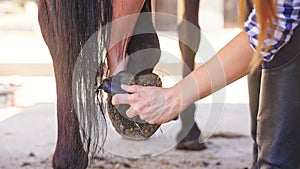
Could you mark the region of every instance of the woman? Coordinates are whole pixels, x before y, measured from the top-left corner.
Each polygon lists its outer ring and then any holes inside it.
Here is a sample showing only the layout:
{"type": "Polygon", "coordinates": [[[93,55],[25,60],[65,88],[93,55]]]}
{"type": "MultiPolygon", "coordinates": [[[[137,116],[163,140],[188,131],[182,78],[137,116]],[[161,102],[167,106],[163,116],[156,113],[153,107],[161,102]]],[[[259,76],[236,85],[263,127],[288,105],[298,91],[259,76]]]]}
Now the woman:
{"type": "Polygon", "coordinates": [[[251,13],[245,23],[245,29],[233,39],[210,60],[202,66],[198,68],[177,84],[170,88],[147,87],[135,86],[122,86],[122,88],[132,94],[115,95],[113,98],[113,104],[130,104],[131,106],[126,113],[129,118],[139,115],[141,119],[148,121],[150,123],[162,123],[170,121],[179,115],[181,111],[197,100],[205,97],[217,90],[238,79],[249,73],[250,69],[253,73],[260,65],[263,68],[261,81],[262,85],[260,90],[259,107],[257,118],[257,136],[255,141],[258,146],[258,154],[254,168],[277,168],[292,169],[300,167],[300,138],[299,131],[300,127],[299,123],[300,119],[300,102],[298,99],[300,95],[300,27],[298,26],[300,19],[300,0],[253,0],[255,8],[251,13]]]}

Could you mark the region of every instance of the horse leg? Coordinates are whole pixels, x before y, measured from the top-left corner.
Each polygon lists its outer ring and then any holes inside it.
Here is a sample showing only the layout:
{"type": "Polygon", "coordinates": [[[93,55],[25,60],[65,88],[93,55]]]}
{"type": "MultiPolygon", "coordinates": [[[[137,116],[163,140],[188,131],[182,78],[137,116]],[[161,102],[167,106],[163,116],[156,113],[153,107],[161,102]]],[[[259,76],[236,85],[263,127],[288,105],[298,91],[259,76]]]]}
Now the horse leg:
{"type": "MultiPolygon", "coordinates": [[[[72,93],[71,89],[72,83],[72,75],[74,66],[82,46],[91,34],[95,32],[99,26],[96,22],[100,19],[95,16],[101,17],[98,13],[94,11],[95,4],[91,4],[97,1],[81,2],[82,1],[71,2],[67,1],[55,2],[57,1],[39,0],[39,19],[42,35],[50,51],[53,60],[53,64],[55,73],[57,93],[57,106],[58,128],[58,135],[56,147],[53,159],[53,167],[59,169],[82,169],[87,167],[88,161],[87,154],[84,150],[79,133],[79,123],[74,108],[72,100],[72,93]],[[82,15],[89,15],[89,20],[85,19],[88,17],[82,15]],[[87,10],[93,10],[88,12],[87,10]]],[[[150,48],[159,48],[158,38],[154,31],[155,34],[135,36],[132,39],[132,43],[128,48],[128,53],[130,54],[135,53],[136,50],[150,48]],[[140,42],[144,45],[138,44],[140,42]]],[[[142,56],[149,59],[149,55],[154,56],[155,59],[150,59],[149,64],[151,68],[159,61],[160,51],[154,54],[150,52],[148,56],[142,56]]],[[[131,71],[142,70],[149,67],[148,66],[136,67],[128,65],[131,71]]],[[[147,0],[143,9],[145,11],[150,11],[150,1],[147,0]]],[[[149,28],[154,30],[151,19],[147,19],[146,26],[147,24],[149,28]]],[[[131,59],[135,60],[135,59],[130,56],[131,59]]]]}
{"type": "Polygon", "coordinates": [[[53,168],[58,169],[83,169],[87,167],[88,163],[88,157],[85,151],[84,151],[82,143],[79,132],[79,125],[76,114],[74,110],[72,99],[72,88],[71,90],[72,82],[72,74],[66,70],[65,65],[60,65],[56,63],[60,61],[55,60],[54,68],[56,81],[57,99],[57,111],[58,129],[58,133],[57,142],[53,158],[52,165],[53,163],[53,168]]]}
{"type": "MultiPolygon", "coordinates": [[[[193,70],[195,65],[194,61],[196,53],[199,47],[200,41],[201,32],[200,31],[200,27],[198,23],[198,16],[199,6],[200,0],[184,0],[184,11],[183,18],[182,22],[178,25],[179,46],[181,51],[183,63],[183,69],[182,74],[184,78],[187,75],[193,70]]],[[[195,105],[193,104],[182,113],[181,117],[182,123],[182,127],[181,131],[177,134],[177,141],[180,141],[176,147],[177,149],[196,150],[201,150],[206,148],[204,144],[198,142],[199,137],[201,132],[194,120],[195,105]]]]}
{"type": "Polygon", "coordinates": [[[133,74],[136,74],[142,71],[147,70],[152,71],[152,70],[158,62],[160,58],[160,53],[161,55],[159,40],[153,25],[152,18],[151,14],[148,12],[151,12],[151,2],[150,0],[146,0],[141,12],[143,17],[139,17],[136,24],[134,32],[143,32],[140,34],[133,35],[130,41],[128,46],[127,53],[129,54],[129,58],[127,67],[127,71],[133,74]]]}
{"type": "Polygon", "coordinates": [[[194,71],[194,61],[195,55],[199,47],[200,41],[201,32],[200,31],[200,27],[198,23],[198,17],[199,5],[200,1],[198,0],[184,0],[184,10],[183,19],[181,23],[180,23],[178,27],[179,45],[181,52],[183,61],[186,66],[183,67],[183,72],[182,72],[184,77],[189,74],[193,69],[194,71]],[[195,28],[199,28],[197,30],[193,28],[188,24],[192,24],[195,28]]]}
{"type": "Polygon", "coordinates": [[[135,27],[137,20],[142,9],[144,5],[144,1],[136,0],[132,0],[131,3],[128,3],[127,0],[112,0],[113,11],[111,29],[110,38],[109,51],[108,49],[107,59],[110,75],[114,75],[121,71],[125,70],[128,62],[128,57],[126,52],[130,39],[135,27]],[[125,17],[131,15],[129,18],[125,17]]]}
{"type": "MultiPolygon", "coordinates": [[[[83,169],[87,167],[88,163],[88,156],[83,147],[83,144],[81,140],[79,129],[79,124],[74,107],[72,96],[72,80],[75,63],[82,47],[81,45],[85,43],[83,39],[87,39],[95,32],[98,27],[93,18],[95,16],[94,11],[86,11],[89,9],[83,8],[82,1],[61,1],[39,0],[38,6],[39,10],[38,17],[43,37],[48,47],[53,60],[54,71],[55,73],[57,96],[57,110],[58,134],[57,141],[52,163],[55,169],[83,169]],[[89,20],[86,19],[86,15],[90,15],[89,20]],[[85,24],[82,28],[80,24],[85,24]]],[[[83,4],[86,6],[90,5],[91,7],[95,1],[90,1],[83,4]]]]}
{"type": "Polygon", "coordinates": [[[191,72],[194,68],[194,61],[195,55],[199,47],[200,41],[200,27],[198,21],[198,17],[199,5],[200,1],[198,0],[184,0],[184,10],[183,19],[181,23],[180,23],[178,27],[179,45],[181,52],[183,61],[186,66],[183,67],[183,72],[182,72],[184,77],[191,72]],[[191,26],[196,26],[197,30],[192,28],[191,26]],[[193,25],[188,25],[191,24],[193,25]]]}
{"type": "MultiPolygon", "coordinates": [[[[131,37],[116,43],[114,39],[115,39],[114,34],[111,35],[111,44],[116,44],[112,46],[108,54],[108,65],[111,72],[115,72],[117,65],[121,65],[121,70],[124,69],[128,72],[135,74],[143,70],[148,69],[152,69],[158,63],[160,56],[159,44],[157,35],[154,28],[152,21],[151,10],[151,0],[146,0],[142,7],[141,11],[141,15],[138,17],[136,23],[133,17],[130,21],[130,24],[135,24],[134,30],[129,30],[128,23],[124,24],[119,24],[116,28],[112,28],[112,32],[120,30],[119,31],[123,29],[123,34],[133,35],[131,37]]],[[[123,11],[122,15],[126,14],[129,12],[123,11]]],[[[140,4],[137,5],[137,9],[140,4]]],[[[129,6],[127,10],[130,10],[129,6]]],[[[114,24],[111,26],[114,27],[114,24]]]]}

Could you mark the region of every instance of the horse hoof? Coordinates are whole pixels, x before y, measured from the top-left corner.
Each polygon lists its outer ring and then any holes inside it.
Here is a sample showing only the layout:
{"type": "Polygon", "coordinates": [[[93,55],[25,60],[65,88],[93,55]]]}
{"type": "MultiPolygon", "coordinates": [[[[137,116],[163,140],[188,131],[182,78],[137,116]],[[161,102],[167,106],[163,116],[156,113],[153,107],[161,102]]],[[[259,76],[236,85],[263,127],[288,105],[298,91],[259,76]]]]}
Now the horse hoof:
{"type": "MultiPolygon", "coordinates": [[[[155,133],[160,126],[161,125],[156,125],[150,124],[145,121],[142,120],[137,116],[131,119],[127,117],[126,112],[126,111],[129,107],[129,105],[125,105],[113,106],[111,103],[112,95],[108,93],[108,114],[113,126],[118,133],[124,137],[130,139],[138,140],[147,139],[155,133]]],[[[155,73],[145,71],[138,74],[137,75],[133,75],[129,73],[123,72],[118,73],[116,76],[120,76],[116,79],[120,79],[120,83],[122,84],[133,85],[152,86],[156,86],[160,87],[162,86],[162,82],[158,75],[154,74],[155,73]]]]}
{"type": "Polygon", "coordinates": [[[179,150],[195,151],[199,151],[203,150],[207,148],[205,144],[203,143],[201,143],[197,140],[191,140],[193,141],[189,141],[181,142],[176,145],[176,149],[179,150]]]}

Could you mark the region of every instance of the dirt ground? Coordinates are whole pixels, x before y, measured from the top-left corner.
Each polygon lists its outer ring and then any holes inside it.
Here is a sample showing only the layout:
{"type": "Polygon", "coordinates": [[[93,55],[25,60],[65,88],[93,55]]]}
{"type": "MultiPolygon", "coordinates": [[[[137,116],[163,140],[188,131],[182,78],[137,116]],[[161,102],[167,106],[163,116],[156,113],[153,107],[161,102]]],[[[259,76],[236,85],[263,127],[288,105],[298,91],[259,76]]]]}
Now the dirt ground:
{"type": "Polygon", "coordinates": [[[251,152],[249,151],[250,143],[250,138],[246,137],[244,138],[233,138],[229,139],[219,138],[214,138],[210,140],[207,144],[208,148],[205,150],[197,152],[185,151],[181,151],[173,149],[166,153],[156,157],[140,159],[135,159],[116,157],[112,156],[108,157],[102,157],[97,159],[91,163],[91,168],[118,168],[123,169],[127,168],[148,169],[153,169],[157,168],[164,169],[194,169],[198,168],[215,169],[245,169],[249,167],[251,162],[251,152]]]}
{"type": "MultiPolygon", "coordinates": [[[[240,131],[228,128],[227,126],[234,128],[243,128],[243,123],[230,124],[228,120],[235,116],[239,119],[247,118],[246,113],[239,113],[235,112],[243,109],[246,105],[229,105],[225,111],[220,126],[215,133],[214,137],[209,139],[207,143],[207,149],[193,152],[189,151],[180,151],[173,148],[166,152],[154,157],[142,158],[143,159],[126,158],[103,152],[94,160],[90,163],[90,168],[120,168],[153,169],[157,168],[168,169],[196,168],[219,169],[244,169],[248,167],[251,162],[251,146],[252,142],[249,136],[240,131]],[[231,136],[228,138],[223,136],[231,136]]],[[[0,109],[0,112],[3,117],[6,113],[11,113],[18,110],[17,114],[0,122],[0,169],[13,169],[17,168],[32,169],[46,169],[51,168],[51,157],[54,150],[56,137],[56,126],[55,105],[52,103],[42,103],[19,109],[12,108],[6,109],[0,109]]],[[[123,147],[123,151],[127,151],[127,149],[123,147]]]]}

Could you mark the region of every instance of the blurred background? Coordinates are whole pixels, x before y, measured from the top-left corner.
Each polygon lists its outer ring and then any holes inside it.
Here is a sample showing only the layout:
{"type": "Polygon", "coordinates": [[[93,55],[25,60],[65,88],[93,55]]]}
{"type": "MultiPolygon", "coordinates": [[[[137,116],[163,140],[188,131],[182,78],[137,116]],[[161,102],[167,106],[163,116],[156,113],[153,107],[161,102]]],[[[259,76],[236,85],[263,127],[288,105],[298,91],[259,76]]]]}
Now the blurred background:
{"type": "Polygon", "coordinates": [[[39,164],[46,163],[50,163],[51,155],[55,145],[56,133],[55,102],[55,81],[53,75],[52,61],[48,49],[43,40],[41,35],[37,18],[37,1],[33,0],[0,0],[0,169],[27,168],[47,168],[33,165],[34,161],[39,164]]]}
{"type": "MultiPolygon", "coordinates": [[[[51,155],[54,149],[56,137],[56,127],[55,104],[56,99],[55,80],[53,74],[52,61],[48,49],[43,40],[37,19],[37,0],[0,0],[0,169],[9,168],[39,168],[40,165],[45,164],[50,167],[51,155]]],[[[238,8],[236,0],[218,0],[210,1],[201,1],[199,13],[199,22],[202,29],[202,33],[216,52],[222,47],[240,31],[238,20],[238,8]]],[[[246,79],[244,78],[226,87],[226,104],[229,105],[218,130],[223,131],[237,132],[249,137],[249,116],[247,86],[246,79]]],[[[179,57],[180,53],[177,41],[164,35],[176,35],[177,20],[163,20],[163,18],[154,18],[154,22],[158,32],[162,49],[170,52],[179,57]]],[[[182,0],[152,0],[153,11],[167,13],[178,16],[182,15],[182,0]]],[[[206,49],[201,46],[202,41],[197,55],[203,55],[206,49]]],[[[250,146],[250,137],[249,139],[244,146],[250,146]]]]}
{"type": "MultiPolygon", "coordinates": [[[[37,1],[33,0],[0,0],[0,71],[1,97],[0,106],[1,108],[12,106],[19,107],[31,105],[38,102],[55,102],[55,92],[53,74],[52,61],[47,48],[41,36],[37,19],[37,1]],[[7,92],[7,96],[3,95],[7,92]]],[[[199,13],[199,22],[203,33],[216,51],[218,50],[240,31],[238,21],[238,8],[235,0],[217,0],[213,1],[205,1],[201,2],[199,13]]],[[[153,11],[171,14],[181,16],[183,11],[181,1],[167,0],[152,0],[153,11]]],[[[160,36],[166,32],[170,32],[176,36],[177,20],[166,20],[162,17],[153,19],[160,36]]],[[[161,43],[163,50],[168,50],[179,55],[178,44],[169,41],[165,38],[161,38],[161,43]],[[172,44],[173,46],[168,48],[167,44],[172,44]]],[[[247,102],[247,99],[229,96],[229,102],[247,102]]],[[[206,50],[202,50],[200,43],[199,56],[206,50]]],[[[237,93],[242,94],[239,92],[228,92],[231,93],[237,93]]],[[[246,94],[246,91],[241,93],[246,94]]]]}
{"type": "Polygon", "coordinates": [[[37,2],[28,0],[1,0],[0,3],[0,75],[0,81],[2,88],[1,93],[5,93],[4,88],[6,88],[8,94],[12,89],[12,93],[9,100],[2,95],[0,105],[3,107],[10,107],[8,106],[20,107],[32,105],[38,102],[54,102],[55,95],[53,73],[51,57],[40,33],[37,17],[37,2]]]}

